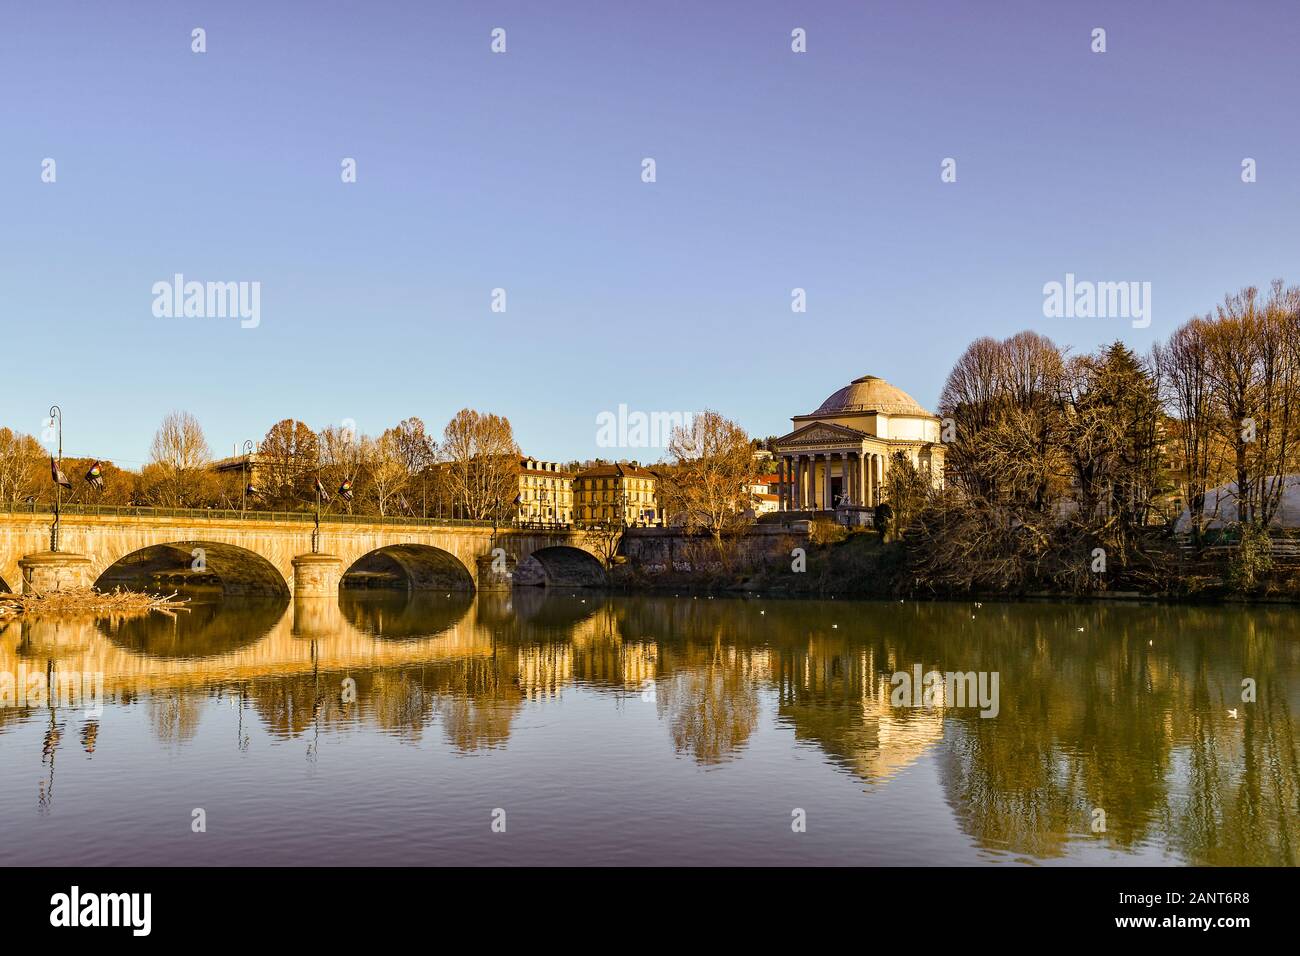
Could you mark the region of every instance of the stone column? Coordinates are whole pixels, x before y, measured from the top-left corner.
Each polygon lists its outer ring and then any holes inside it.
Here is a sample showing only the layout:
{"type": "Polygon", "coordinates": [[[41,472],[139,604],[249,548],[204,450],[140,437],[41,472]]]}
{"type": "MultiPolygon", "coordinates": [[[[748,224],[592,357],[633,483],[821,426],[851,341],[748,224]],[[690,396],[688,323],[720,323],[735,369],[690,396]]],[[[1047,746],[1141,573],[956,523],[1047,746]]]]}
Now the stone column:
{"type": "Polygon", "coordinates": [[[332,554],[310,553],[296,556],[292,561],[294,572],[294,598],[319,597],[337,597],[342,574],[342,559],[332,554]]]}
{"type": "Polygon", "coordinates": [[[828,452],[825,456],[825,473],[823,483],[824,494],[823,505],[824,509],[833,509],[832,490],[832,464],[834,457],[834,453],[828,452]]]}
{"type": "Polygon", "coordinates": [[[18,562],[22,577],[22,593],[36,594],[91,586],[90,573],[91,561],[87,556],[68,552],[40,552],[24,556],[18,562]]]}
{"type": "Polygon", "coordinates": [[[841,451],[840,456],[841,484],[841,494],[846,504],[852,504],[849,460],[850,456],[848,451],[841,451]]]}
{"type": "Polygon", "coordinates": [[[815,453],[809,455],[810,463],[809,492],[809,506],[810,510],[816,510],[819,500],[819,490],[817,486],[818,478],[818,462],[819,454],[815,453]]]}

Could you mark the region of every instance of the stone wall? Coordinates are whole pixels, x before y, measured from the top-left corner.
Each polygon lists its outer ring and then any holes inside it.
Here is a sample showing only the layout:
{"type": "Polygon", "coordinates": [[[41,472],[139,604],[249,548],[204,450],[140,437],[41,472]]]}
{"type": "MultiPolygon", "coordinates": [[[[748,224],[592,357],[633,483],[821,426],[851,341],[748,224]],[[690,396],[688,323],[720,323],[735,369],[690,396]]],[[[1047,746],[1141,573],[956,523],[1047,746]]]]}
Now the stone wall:
{"type": "Polygon", "coordinates": [[[633,573],[645,577],[700,574],[707,575],[746,573],[780,562],[788,563],[792,549],[807,546],[811,532],[810,521],[794,521],[787,523],[763,523],[750,526],[744,533],[723,537],[721,552],[712,536],[693,534],[674,528],[630,528],[621,542],[620,553],[633,573]]]}

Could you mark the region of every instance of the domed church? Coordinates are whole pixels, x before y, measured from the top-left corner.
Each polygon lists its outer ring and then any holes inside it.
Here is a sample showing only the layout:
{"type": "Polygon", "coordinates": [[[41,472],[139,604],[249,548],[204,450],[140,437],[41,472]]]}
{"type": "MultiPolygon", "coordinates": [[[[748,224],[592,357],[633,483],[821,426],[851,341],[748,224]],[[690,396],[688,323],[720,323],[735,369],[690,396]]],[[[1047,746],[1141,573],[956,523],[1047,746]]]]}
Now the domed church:
{"type": "Polygon", "coordinates": [[[772,448],[777,464],[780,510],[805,512],[874,507],[883,500],[882,490],[892,455],[901,451],[936,484],[942,484],[944,449],[940,441],[941,420],[916,402],[911,396],[877,376],[867,375],[854,380],[827,398],[815,412],[792,417],[793,431],[777,439],[772,448]]]}

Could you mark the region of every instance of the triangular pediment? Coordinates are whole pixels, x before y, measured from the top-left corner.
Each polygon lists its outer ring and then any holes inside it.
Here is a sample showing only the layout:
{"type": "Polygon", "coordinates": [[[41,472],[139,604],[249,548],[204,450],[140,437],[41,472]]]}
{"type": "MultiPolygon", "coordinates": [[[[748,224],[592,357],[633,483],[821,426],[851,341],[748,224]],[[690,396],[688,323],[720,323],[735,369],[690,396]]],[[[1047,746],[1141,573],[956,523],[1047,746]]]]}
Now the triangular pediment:
{"type": "Polygon", "coordinates": [[[831,422],[812,421],[777,439],[774,444],[778,450],[791,446],[799,447],[822,444],[855,444],[872,437],[868,433],[849,427],[831,422]]]}

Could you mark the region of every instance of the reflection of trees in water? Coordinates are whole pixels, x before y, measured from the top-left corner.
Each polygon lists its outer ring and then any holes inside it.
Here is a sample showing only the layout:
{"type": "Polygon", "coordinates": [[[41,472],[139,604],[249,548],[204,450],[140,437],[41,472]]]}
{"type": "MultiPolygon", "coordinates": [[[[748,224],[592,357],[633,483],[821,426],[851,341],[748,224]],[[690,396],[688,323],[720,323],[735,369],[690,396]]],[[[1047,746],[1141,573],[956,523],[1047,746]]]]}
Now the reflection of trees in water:
{"type": "Polygon", "coordinates": [[[752,653],[731,648],[699,649],[688,650],[682,657],[695,658],[693,663],[656,682],[655,697],[659,715],[667,721],[677,753],[690,753],[699,764],[715,764],[735,756],[746,744],[759,720],[758,683],[760,679],[752,653]]]}
{"type": "Polygon", "coordinates": [[[272,630],[284,615],[288,602],[280,599],[244,598],[235,603],[216,602],[191,604],[188,609],[170,614],[155,613],[140,617],[98,621],[98,628],[111,642],[122,648],[152,657],[198,659],[222,655],[256,643],[272,630]]]}
{"type": "Polygon", "coordinates": [[[1193,863],[1294,863],[1300,787],[1294,740],[1294,649],[1286,636],[1295,613],[1230,609],[1103,607],[1076,610],[1076,618],[1089,621],[1083,634],[1062,634],[1063,613],[1036,608],[999,609],[1004,619],[982,642],[981,653],[1002,671],[1001,715],[989,721],[963,711],[953,717],[940,769],[945,792],[963,827],[985,846],[1044,857],[1064,854],[1070,839],[1092,839],[1125,851],[1155,841],[1193,863]],[[1259,704],[1241,704],[1239,692],[1244,675],[1259,680],[1259,704]],[[1106,833],[1093,835],[1090,830],[1093,808],[1105,810],[1106,833]],[[1238,641],[1234,628],[1242,628],[1249,638],[1238,641]],[[1241,719],[1233,720],[1226,711],[1236,707],[1241,719]]]}
{"type": "MultiPolygon", "coordinates": [[[[771,662],[767,642],[753,631],[761,610],[755,605],[733,600],[690,599],[669,601],[635,598],[620,602],[613,610],[616,633],[622,636],[616,662],[628,686],[653,678],[657,712],[666,722],[678,753],[690,753],[700,764],[714,764],[734,757],[745,747],[759,720],[759,687],[771,679],[771,662]]],[[[595,646],[590,661],[583,661],[581,670],[613,669],[613,646],[595,646]]]]}
{"type": "Polygon", "coordinates": [[[171,744],[184,744],[192,740],[197,731],[205,700],[205,694],[186,691],[153,693],[147,699],[147,711],[150,723],[158,740],[171,744]]]}
{"type": "MultiPolygon", "coordinates": [[[[1271,668],[1260,668],[1257,674],[1259,696],[1256,705],[1238,706],[1239,718],[1234,721],[1217,707],[1217,682],[1207,674],[1203,685],[1211,717],[1193,720],[1189,744],[1174,748],[1175,778],[1185,780],[1171,799],[1170,822],[1176,840],[1194,862],[1215,865],[1295,865],[1300,858],[1300,759],[1294,703],[1287,695],[1296,693],[1294,670],[1289,677],[1271,668]]],[[[1234,692],[1230,679],[1225,689],[1234,692]]]]}
{"type": "Polygon", "coordinates": [[[508,738],[512,721],[522,705],[522,695],[510,669],[487,658],[468,658],[415,666],[258,679],[242,685],[244,693],[270,734],[285,739],[300,737],[313,728],[336,731],[363,721],[402,738],[419,740],[433,720],[441,722],[448,743],[465,752],[498,745],[508,738]],[[344,680],[351,678],[356,683],[356,702],[343,702],[344,680]]]}

